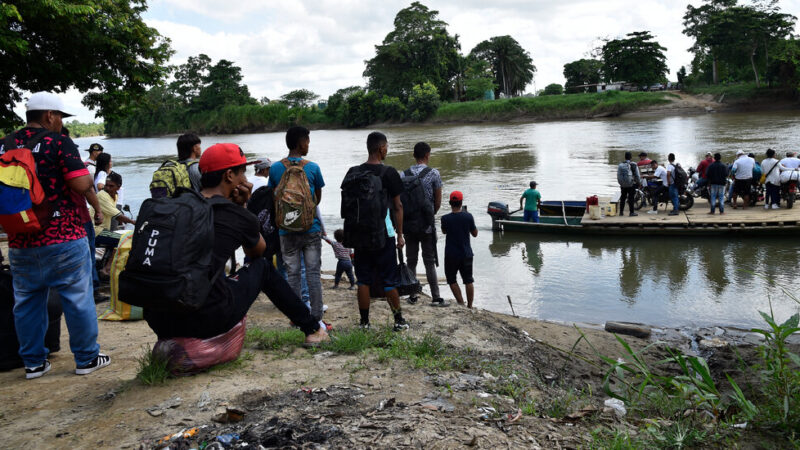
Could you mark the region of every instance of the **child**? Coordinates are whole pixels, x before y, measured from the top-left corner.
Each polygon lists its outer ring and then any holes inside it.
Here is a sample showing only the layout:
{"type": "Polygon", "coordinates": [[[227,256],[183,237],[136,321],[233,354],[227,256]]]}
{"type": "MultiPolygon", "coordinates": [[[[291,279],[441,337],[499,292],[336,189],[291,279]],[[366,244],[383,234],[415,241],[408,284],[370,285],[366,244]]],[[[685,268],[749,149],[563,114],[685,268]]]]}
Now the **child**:
{"type": "Polygon", "coordinates": [[[455,276],[460,272],[466,291],[468,308],[472,308],[474,293],[472,270],[473,254],[470,244],[470,234],[477,238],[478,231],[475,225],[473,216],[469,213],[462,210],[463,194],[459,191],[453,191],[450,196],[451,213],[444,215],[441,220],[442,233],[446,235],[445,256],[445,273],[447,281],[457,301],[460,305],[464,304],[463,298],[455,276]]]}
{"type": "Polygon", "coordinates": [[[346,273],[350,283],[349,289],[353,290],[355,285],[355,281],[351,259],[353,253],[353,249],[345,248],[341,243],[344,236],[343,229],[337,229],[334,233],[335,241],[326,236],[322,238],[331,245],[337,259],[337,264],[333,289],[337,289],[343,273],[346,273]]]}

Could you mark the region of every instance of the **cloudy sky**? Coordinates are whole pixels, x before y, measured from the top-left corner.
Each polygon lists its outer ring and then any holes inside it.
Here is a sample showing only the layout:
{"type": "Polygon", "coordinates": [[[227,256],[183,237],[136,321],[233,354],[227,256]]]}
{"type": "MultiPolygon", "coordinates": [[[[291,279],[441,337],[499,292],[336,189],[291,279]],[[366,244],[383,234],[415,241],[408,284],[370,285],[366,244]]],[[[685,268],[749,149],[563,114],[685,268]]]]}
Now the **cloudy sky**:
{"type": "MultiPolygon", "coordinates": [[[[410,0],[243,0],[222,2],[217,0],[151,0],[145,21],[171,40],[175,53],[172,63],[181,64],[190,56],[205,53],[215,61],[225,58],[242,67],[245,82],[255,98],[267,97],[274,99],[294,89],[306,88],[325,98],[340,88],[367,83],[362,77],[365,60],[374,56],[374,49],[393,28],[393,20],[399,10],[410,5],[410,0]]],[[[551,83],[564,83],[563,64],[582,58],[604,38],[617,38],[633,31],[649,30],[666,50],[670,80],[682,65],[689,65],[691,40],[682,34],[682,18],[688,0],[427,0],[422,3],[439,12],[440,19],[448,23],[448,31],[459,36],[462,52],[466,55],[477,43],[494,36],[510,34],[530,53],[538,70],[534,82],[525,91],[532,92],[551,83]]],[[[81,94],[71,91],[65,99],[81,121],[94,121],[94,114],[80,104],[81,94]]],[[[800,17],[800,0],[781,0],[782,11],[800,17]]],[[[690,0],[697,7],[701,0],[690,0]]]]}

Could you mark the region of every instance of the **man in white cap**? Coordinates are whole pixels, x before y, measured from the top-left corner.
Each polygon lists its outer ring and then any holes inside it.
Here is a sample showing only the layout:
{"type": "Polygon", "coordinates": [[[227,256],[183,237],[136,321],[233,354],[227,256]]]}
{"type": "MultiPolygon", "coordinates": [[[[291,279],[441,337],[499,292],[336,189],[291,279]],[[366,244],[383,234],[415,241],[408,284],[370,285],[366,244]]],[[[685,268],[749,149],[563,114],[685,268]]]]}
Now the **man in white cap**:
{"type": "Polygon", "coordinates": [[[62,100],[54,94],[47,92],[37,92],[31,96],[26,106],[26,126],[7,137],[0,149],[0,155],[12,146],[31,149],[36,165],[36,173],[52,211],[39,232],[9,234],[9,257],[13,279],[15,301],[14,314],[16,331],[20,345],[19,353],[25,365],[26,379],[39,378],[51,369],[44,341],[47,325],[47,301],[49,289],[54,289],[60,294],[70,338],[70,345],[76,364],[76,374],[85,375],[110,364],[110,357],[101,353],[97,339],[98,329],[93,294],[90,258],[86,232],[79,214],[83,199],[71,193],[79,193],[96,211],[94,220],[97,225],[103,222],[103,216],[93,188],[93,181],[81,158],[76,145],[69,137],[61,134],[63,118],[72,116],[65,112],[62,100]]]}
{"type": "Polygon", "coordinates": [[[750,201],[750,192],[753,175],[753,171],[755,164],[755,160],[746,155],[741,149],[737,153],[737,158],[734,162],[731,169],[734,175],[734,190],[731,198],[731,202],[733,209],[737,209],[737,197],[742,195],[743,203],[742,209],[746,209],[750,201]]]}
{"type": "Polygon", "coordinates": [[[260,188],[267,186],[268,182],[269,173],[271,165],[271,159],[264,157],[259,162],[254,165],[254,175],[248,177],[248,181],[253,185],[253,193],[260,188]]]}

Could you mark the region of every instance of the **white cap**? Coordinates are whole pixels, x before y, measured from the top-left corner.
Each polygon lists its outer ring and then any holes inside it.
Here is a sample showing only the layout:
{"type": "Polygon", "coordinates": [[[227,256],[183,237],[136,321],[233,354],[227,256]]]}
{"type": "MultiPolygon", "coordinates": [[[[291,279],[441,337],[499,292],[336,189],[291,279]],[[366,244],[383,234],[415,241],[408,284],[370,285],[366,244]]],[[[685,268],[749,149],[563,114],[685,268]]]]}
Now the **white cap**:
{"type": "Polygon", "coordinates": [[[26,111],[58,111],[62,113],[64,117],[70,117],[74,115],[65,112],[63,102],[59,96],[49,92],[38,92],[31,95],[26,105],[26,111]]]}
{"type": "Polygon", "coordinates": [[[737,156],[745,154],[744,153],[744,151],[742,150],[738,150],[736,154],[737,156]]]}
{"type": "Polygon", "coordinates": [[[261,159],[256,163],[254,167],[256,172],[266,169],[270,168],[272,163],[270,159],[265,157],[261,159]]]}

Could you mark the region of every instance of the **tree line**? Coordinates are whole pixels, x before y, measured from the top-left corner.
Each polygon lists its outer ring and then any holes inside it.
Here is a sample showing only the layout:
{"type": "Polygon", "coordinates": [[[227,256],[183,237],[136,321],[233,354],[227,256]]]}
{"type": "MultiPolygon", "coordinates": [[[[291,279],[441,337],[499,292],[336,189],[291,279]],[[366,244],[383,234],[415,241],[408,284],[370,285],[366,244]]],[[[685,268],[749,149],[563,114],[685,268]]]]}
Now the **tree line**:
{"type": "MultiPolygon", "coordinates": [[[[21,98],[21,91],[78,89],[88,93],[82,102],[104,117],[106,132],[113,135],[145,135],[185,131],[220,133],[279,129],[293,123],[326,124],[356,127],[384,121],[424,121],[433,115],[442,103],[520,96],[531,82],[537,69],[530,54],[511,36],[494,36],[480,43],[463,55],[458,35],[451,35],[437,12],[416,1],[396,14],[393,30],[375,48],[375,55],[365,62],[366,85],[342,88],[327,98],[323,109],[314,104],[320,96],[306,89],[293,90],[277,99],[254,99],[242,81],[241,67],[225,59],[215,62],[203,54],[190,57],[184,65],[171,66],[166,63],[173,54],[169,40],[144,23],[140,15],[147,9],[146,0],[111,2],[100,0],[34,0],[0,4],[0,52],[15,64],[0,65],[0,130],[20,123],[12,108],[21,98]]],[[[792,34],[796,18],[781,12],[776,0],[757,0],[742,6],[735,0],[703,0],[699,7],[688,5],[683,19],[684,33],[694,39],[690,72],[683,68],[677,73],[678,81],[687,84],[752,81],[797,89],[799,84],[800,47],[792,34]]],[[[565,86],[550,84],[540,94],[563,94],[595,90],[584,86],[606,81],[623,81],[643,86],[667,80],[666,51],[649,31],[634,31],[621,38],[607,39],[588,57],[564,65],[565,86]]]]}

